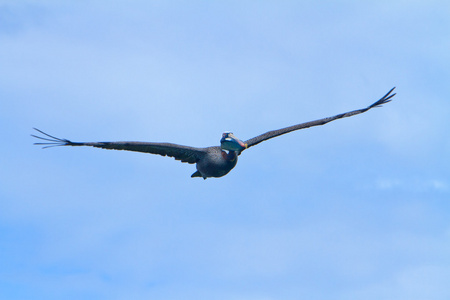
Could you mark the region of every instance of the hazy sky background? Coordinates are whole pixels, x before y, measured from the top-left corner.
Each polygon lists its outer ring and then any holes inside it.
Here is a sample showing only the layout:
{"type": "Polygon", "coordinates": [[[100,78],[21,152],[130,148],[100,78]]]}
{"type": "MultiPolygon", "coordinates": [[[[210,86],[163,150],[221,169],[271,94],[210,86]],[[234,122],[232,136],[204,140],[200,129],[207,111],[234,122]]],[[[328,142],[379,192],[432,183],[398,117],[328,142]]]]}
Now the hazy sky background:
{"type": "Polygon", "coordinates": [[[0,299],[99,299],[215,299],[248,300],[341,299],[390,300],[449,299],[450,257],[450,116],[450,2],[443,1],[10,1],[0,1],[0,121],[2,146],[0,152],[0,299]],[[223,131],[231,130],[242,139],[287,126],[365,107],[383,96],[394,85],[398,94],[392,102],[368,113],[293,133],[260,144],[241,154],[237,167],[222,179],[190,179],[196,167],[157,155],[86,148],[55,148],[44,150],[32,145],[32,126],[73,141],[108,141],[127,140],[167,142],[196,146],[218,145],[223,131]]]}

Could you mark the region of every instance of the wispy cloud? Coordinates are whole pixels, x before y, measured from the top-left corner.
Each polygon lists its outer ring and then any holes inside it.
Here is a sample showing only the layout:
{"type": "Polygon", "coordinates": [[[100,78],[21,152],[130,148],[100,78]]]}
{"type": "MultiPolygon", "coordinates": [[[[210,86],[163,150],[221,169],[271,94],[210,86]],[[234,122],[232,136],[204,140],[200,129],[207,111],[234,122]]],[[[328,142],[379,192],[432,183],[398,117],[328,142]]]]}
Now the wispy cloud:
{"type": "Polygon", "coordinates": [[[400,179],[392,178],[384,178],[376,181],[376,187],[382,190],[394,190],[417,191],[428,191],[449,192],[449,185],[447,181],[442,179],[417,179],[404,178],[400,179]]]}

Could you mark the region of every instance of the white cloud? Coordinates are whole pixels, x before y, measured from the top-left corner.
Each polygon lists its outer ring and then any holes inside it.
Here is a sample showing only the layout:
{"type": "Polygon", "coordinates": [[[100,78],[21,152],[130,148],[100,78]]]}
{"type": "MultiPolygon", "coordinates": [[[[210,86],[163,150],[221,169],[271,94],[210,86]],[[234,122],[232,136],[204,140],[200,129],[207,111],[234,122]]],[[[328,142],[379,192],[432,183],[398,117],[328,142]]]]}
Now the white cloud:
{"type": "Polygon", "coordinates": [[[441,192],[446,192],[449,190],[447,181],[442,179],[410,178],[401,178],[403,179],[395,178],[384,178],[376,180],[376,187],[382,190],[400,190],[422,192],[428,191],[441,192]]]}

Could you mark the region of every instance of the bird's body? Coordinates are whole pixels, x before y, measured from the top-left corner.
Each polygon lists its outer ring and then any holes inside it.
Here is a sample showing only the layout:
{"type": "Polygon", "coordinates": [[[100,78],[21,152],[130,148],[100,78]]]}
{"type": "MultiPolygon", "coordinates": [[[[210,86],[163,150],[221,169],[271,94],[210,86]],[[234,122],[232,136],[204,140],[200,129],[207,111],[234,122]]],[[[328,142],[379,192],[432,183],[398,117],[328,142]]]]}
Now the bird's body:
{"type": "Polygon", "coordinates": [[[216,146],[203,148],[199,148],[168,143],[138,142],[73,142],[69,140],[57,138],[35,128],[39,132],[45,136],[31,135],[47,142],[34,143],[38,145],[44,145],[46,148],[56,146],[89,146],[106,149],[123,150],[157,154],[164,156],[170,156],[182,162],[196,164],[197,170],[191,177],[201,177],[205,179],[212,177],[221,177],[227,174],[236,166],[238,158],[242,151],[261,142],[289,132],[314,126],[322,125],[335,120],[366,112],[372,108],[381,106],[383,104],[388,103],[395,94],[391,94],[394,89],[394,87],[382,98],[368,107],[361,109],[314,121],[299,124],[276,130],[270,131],[255,137],[244,142],[238,139],[230,132],[225,132],[222,137],[221,142],[221,146],[216,146]]]}
{"type": "Polygon", "coordinates": [[[229,151],[228,153],[220,148],[219,146],[215,146],[206,148],[206,152],[204,157],[198,161],[196,165],[197,171],[190,177],[201,177],[205,178],[212,177],[221,177],[229,173],[237,164],[238,156],[235,151],[229,151]]]}

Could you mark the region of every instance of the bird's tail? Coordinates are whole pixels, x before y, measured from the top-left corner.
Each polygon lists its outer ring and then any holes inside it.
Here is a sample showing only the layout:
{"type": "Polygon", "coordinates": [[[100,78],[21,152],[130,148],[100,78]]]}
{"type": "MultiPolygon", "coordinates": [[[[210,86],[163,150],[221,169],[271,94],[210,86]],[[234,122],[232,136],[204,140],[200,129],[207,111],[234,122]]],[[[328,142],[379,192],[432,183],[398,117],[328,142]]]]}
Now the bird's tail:
{"type": "Polygon", "coordinates": [[[203,176],[199,171],[197,171],[191,175],[191,178],[198,177],[203,177],[204,180],[205,179],[206,180],[205,176],[204,178],[203,176]]]}

